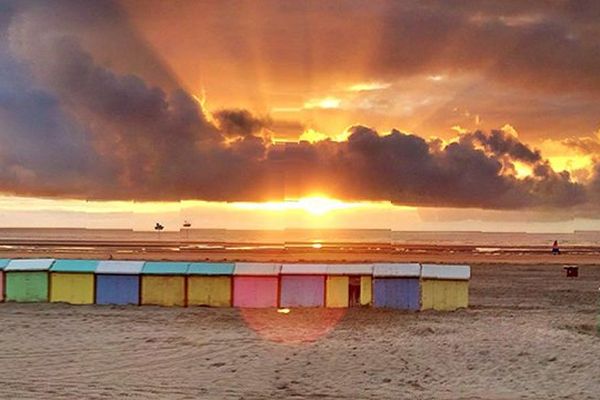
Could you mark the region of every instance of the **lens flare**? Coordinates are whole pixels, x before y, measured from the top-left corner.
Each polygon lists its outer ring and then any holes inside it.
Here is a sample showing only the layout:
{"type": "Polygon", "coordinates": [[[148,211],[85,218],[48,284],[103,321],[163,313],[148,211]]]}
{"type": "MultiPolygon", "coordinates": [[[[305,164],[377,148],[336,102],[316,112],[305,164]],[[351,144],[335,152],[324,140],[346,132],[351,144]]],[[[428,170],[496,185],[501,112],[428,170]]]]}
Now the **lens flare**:
{"type": "Polygon", "coordinates": [[[313,343],[322,338],[334,329],[345,314],[347,309],[343,308],[338,308],[334,309],[328,308],[299,308],[294,310],[286,309],[240,309],[240,313],[247,327],[255,331],[258,335],[266,340],[279,343],[292,345],[313,343]]]}

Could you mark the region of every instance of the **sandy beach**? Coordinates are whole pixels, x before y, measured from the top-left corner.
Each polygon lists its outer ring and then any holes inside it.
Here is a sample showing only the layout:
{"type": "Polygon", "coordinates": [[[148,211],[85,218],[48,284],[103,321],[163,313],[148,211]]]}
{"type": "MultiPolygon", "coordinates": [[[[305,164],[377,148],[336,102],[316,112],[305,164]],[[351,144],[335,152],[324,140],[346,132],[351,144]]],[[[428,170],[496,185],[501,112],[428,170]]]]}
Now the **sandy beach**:
{"type": "Polygon", "coordinates": [[[37,399],[126,398],[147,399],[254,399],[271,398],[392,399],[465,398],[469,399],[562,398],[595,399],[600,391],[600,339],[598,335],[600,267],[583,266],[577,279],[564,278],[561,266],[539,265],[484,265],[474,265],[472,272],[470,309],[447,313],[435,312],[410,313],[372,309],[329,310],[323,309],[291,310],[288,315],[269,310],[137,307],[70,306],[59,304],[0,304],[0,358],[3,372],[0,376],[1,398],[37,399]]]}

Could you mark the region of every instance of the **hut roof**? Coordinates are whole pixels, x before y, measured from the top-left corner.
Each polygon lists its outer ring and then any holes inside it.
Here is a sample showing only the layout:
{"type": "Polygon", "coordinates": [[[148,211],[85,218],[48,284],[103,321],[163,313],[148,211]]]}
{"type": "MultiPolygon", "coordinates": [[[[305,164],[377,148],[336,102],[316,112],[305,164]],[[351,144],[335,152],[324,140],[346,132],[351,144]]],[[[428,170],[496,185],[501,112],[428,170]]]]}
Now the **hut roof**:
{"type": "Polygon", "coordinates": [[[98,267],[99,261],[95,260],[80,260],[62,259],[55,262],[50,269],[51,272],[95,272],[97,267],[98,267]]]}
{"type": "Polygon", "coordinates": [[[421,274],[421,266],[417,263],[378,263],[373,265],[373,277],[419,277],[421,274]]]}
{"type": "Polygon", "coordinates": [[[327,266],[327,274],[332,275],[372,275],[373,271],[373,264],[331,264],[327,266]]]}
{"type": "Polygon", "coordinates": [[[17,260],[11,260],[5,268],[5,271],[48,271],[54,262],[54,259],[19,259],[17,260]]]}
{"type": "Polygon", "coordinates": [[[140,274],[142,270],[145,263],[144,261],[100,261],[96,270],[96,273],[105,274],[140,274]]]}
{"type": "Polygon", "coordinates": [[[281,270],[281,274],[288,274],[311,275],[325,275],[327,272],[327,264],[283,264],[281,270]]]}
{"type": "Polygon", "coordinates": [[[231,275],[234,273],[235,263],[193,263],[189,265],[188,274],[193,275],[231,275]]]}
{"type": "Polygon", "coordinates": [[[146,262],[143,267],[141,273],[144,274],[172,275],[179,275],[186,274],[188,270],[189,264],[184,262],[146,262]]]}
{"type": "Polygon", "coordinates": [[[468,280],[470,277],[470,266],[464,265],[446,265],[426,264],[422,264],[422,278],[438,279],[459,280],[468,280]]]}
{"type": "Polygon", "coordinates": [[[12,260],[8,259],[0,259],[0,271],[4,269],[9,263],[12,260]]]}
{"type": "Polygon", "coordinates": [[[281,268],[281,264],[269,263],[235,263],[234,275],[244,275],[267,276],[276,276],[280,274],[281,268]]]}

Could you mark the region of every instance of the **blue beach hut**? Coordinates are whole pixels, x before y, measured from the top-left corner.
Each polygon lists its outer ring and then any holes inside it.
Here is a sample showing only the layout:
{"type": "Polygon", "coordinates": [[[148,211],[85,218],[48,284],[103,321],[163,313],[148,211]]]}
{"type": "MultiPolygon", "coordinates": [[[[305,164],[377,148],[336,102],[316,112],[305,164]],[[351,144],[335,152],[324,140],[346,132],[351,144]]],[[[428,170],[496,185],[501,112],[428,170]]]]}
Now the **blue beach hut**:
{"type": "Polygon", "coordinates": [[[389,308],[416,311],[420,309],[420,279],[421,269],[420,265],[416,263],[402,264],[389,263],[387,264],[374,264],[373,269],[373,294],[374,306],[380,308],[389,308]]]}
{"type": "Polygon", "coordinates": [[[96,270],[96,304],[114,304],[118,305],[135,304],[140,304],[140,275],[144,265],[144,261],[100,261],[96,270]]]}

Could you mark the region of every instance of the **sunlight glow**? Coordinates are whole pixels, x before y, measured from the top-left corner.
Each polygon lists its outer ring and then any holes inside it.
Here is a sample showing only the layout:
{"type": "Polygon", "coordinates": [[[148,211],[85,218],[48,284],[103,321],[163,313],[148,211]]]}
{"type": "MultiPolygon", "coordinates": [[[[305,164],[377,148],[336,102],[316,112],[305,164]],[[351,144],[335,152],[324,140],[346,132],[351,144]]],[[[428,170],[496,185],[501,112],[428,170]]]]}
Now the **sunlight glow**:
{"type": "Polygon", "coordinates": [[[593,157],[589,155],[579,155],[577,156],[554,156],[548,157],[548,161],[553,169],[558,172],[565,170],[571,172],[571,173],[577,170],[587,170],[592,171],[594,163],[593,157]]]}
{"type": "Polygon", "coordinates": [[[382,90],[390,87],[391,85],[390,83],[380,82],[362,82],[364,83],[359,83],[352,85],[347,88],[348,91],[354,92],[369,91],[382,90]]]}
{"type": "Polygon", "coordinates": [[[521,179],[532,176],[533,172],[532,168],[530,165],[523,163],[516,161],[518,162],[514,162],[515,170],[515,176],[520,179],[521,179]]]}
{"type": "Polygon", "coordinates": [[[246,210],[262,210],[279,212],[292,211],[294,210],[301,211],[314,215],[323,215],[333,211],[345,210],[380,205],[391,206],[390,202],[347,202],[318,195],[306,197],[278,202],[264,202],[260,203],[242,202],[231,203],[233,207],[246,210]]]}
{"type": "Polygon", "coordinates": [[[306,129],[299,138],[299,141],[307,141],[311,143],[313,143],[329,139],[329,136],[323,133],[317,131],[313,129],[306,129]]]}
{"type": "Polygon", "coordinates": [[[335,109],[340,108],[341,100],[337,98],[333,97],[328,97],[320,99],[312,99],[304,103],[304,108],[309,109],[335,109]]]}

